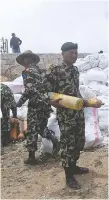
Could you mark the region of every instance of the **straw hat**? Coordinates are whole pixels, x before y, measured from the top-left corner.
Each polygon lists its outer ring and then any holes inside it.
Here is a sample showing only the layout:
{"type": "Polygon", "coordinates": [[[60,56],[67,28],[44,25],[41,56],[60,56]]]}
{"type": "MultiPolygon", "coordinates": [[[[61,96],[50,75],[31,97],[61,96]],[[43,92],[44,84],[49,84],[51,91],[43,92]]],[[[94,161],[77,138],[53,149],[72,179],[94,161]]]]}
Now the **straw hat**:
{"type": "Polygon", "coordinates": [[[28,50],[18,56],[16,59],[17,63],[24,66],[24,58],[26,57],[30,57],[37,63],[35,64],[39,63],[40,59],[38,55],[33,53],[31,50],[28,50]]]}

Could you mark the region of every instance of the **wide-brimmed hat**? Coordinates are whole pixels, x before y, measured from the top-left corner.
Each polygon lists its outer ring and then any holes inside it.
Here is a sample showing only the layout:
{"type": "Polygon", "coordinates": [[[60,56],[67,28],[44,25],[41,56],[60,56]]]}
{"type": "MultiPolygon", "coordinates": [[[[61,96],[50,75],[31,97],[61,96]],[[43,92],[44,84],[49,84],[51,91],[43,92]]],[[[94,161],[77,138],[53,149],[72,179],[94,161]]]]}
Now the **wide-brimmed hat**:
{"type": "Polygon", "coordinates": [[[18,56],[16,59],[17,63],[24,66],[24,58],[26,57],[30,57],[37,63],[35,64],[39,63],[40,59],[38,55],[33,53],[31,50],[28,50],[18,56]]]}

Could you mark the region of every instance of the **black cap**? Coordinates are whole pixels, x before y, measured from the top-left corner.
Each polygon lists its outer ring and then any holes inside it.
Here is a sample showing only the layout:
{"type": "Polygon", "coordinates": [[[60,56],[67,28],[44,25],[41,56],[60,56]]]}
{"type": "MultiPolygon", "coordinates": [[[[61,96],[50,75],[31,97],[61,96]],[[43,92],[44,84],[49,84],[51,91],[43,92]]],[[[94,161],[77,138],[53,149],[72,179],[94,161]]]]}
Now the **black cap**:
{"type": "Polygon", "coordinates": [[[63,44],[61,48],[62,51],[68,51],[72,49],[78,49],[78,44],[70,42],[67,42],[63,44]]]}

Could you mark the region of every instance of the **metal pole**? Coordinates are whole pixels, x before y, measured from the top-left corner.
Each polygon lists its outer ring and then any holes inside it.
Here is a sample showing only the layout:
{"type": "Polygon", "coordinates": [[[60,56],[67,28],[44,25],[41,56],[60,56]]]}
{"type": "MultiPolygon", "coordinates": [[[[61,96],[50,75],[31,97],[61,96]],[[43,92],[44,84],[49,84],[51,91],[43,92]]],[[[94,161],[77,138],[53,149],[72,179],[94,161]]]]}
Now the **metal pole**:
{"type": "Polygon", "coordinates": [[[7,42],[7,54],[8,52],[8,40],[6,38],[7,42]]]}
{"type": "Polygon", "coordinates": [[[8,40],[3,38],[3,36],[0,40],[0,52],[3,53],[8,53],[8,40]]]}

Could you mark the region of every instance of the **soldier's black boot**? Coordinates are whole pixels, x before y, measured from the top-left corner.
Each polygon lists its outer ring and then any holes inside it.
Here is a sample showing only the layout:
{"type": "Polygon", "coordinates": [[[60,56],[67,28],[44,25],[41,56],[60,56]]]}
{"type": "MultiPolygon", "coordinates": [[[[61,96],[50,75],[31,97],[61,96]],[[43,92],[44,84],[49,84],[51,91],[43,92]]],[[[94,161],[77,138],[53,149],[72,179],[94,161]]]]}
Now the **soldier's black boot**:
{"type": "Polygon", "coordinates": [[[65,169],[66,184],[67,186],[73,189],[77,190],[81,188],[81,187],[75,178],[73,174],[72,168],[71,167],[67,167],[67,169],[65,166],[64,171],[65,169]]]}
{"type": "Polygon", "coordinates": [[[74,161],[74,165],[73,170],[74,168],[74,174],[88,174],[89,173],[89,169],[84,167],[81,167],[77,166],[76,161],[74,161]]]}
{"type": "Polygon", "coordinates": [[[26,164],[35,165],[36,164],[35,155],[35,150],[34,152],[30,151],[29,150],[29,155],[28,159],[23,162],[26,164]]]}

